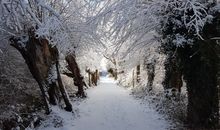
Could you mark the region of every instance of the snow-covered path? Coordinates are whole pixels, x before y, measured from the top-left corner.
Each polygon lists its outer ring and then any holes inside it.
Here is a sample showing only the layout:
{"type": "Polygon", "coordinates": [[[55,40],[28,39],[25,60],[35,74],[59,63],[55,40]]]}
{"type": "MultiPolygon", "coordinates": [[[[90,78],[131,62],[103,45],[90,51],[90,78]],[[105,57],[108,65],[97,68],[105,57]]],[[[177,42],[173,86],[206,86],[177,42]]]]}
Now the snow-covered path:
{"type": "MultiPolygon", "coordinates": [[[[78,107],[79,112],[79,116],[72,120],[69,115],[66,115],[67,119],[64,119],[64,126],[56,129],[61,130],[163,130],[168,129],[169,123],[162,118],[156,112],[145,105],[141,104],[139,100],[134,99],[130,94],[129,96],[129,91],[123,88],[116,85],[113,80],[106,78],[102,78],[99,87],[92,88],[87,91],[88,95],[88,99],[80,103],[78,107]]],[[[63,117],[65,118],[65,114],[63,117]]]]}

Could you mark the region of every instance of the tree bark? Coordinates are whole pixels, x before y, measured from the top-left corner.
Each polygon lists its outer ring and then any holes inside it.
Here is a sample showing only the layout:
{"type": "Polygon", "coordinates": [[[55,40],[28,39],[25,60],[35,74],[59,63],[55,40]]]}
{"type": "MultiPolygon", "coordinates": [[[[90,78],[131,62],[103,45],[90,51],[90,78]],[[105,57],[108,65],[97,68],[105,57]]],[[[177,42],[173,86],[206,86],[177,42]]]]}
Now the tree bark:
{"type": "Polygon", "coordinates": [[[114,76],[116,81],[118,78],[118,72],[116,71],[118,71],[116,67],[115,69],[114,76]]]}
{"type": "Polygon", "coordinates": [[[38,84],[42,93],[43,101],[44,99],[46,109],[46,113],[49,114],[51,110],[49,102],[54,105],[57,104],[58,96],[59,91],[56,91],[59,86],[56,85],[57,79],[57,74],[56,65],[58,62],[58,52],[56,48],[55,47],[51,47],[46,39],[36,39],[35,37],[34,30],[29,30],[29,32],[28,36],[24,37],[13,37],[10,39],[11,43],[11,45],[17,49],[22,55],[26,62],[31,73],[38,84]]]}
{"type": "Polygon", "coordinates": [[[84,83],[83,78],[80,73],[80,70],[77,63],[74,55],[72,54],[70,54],[65,57],[67,58],[65,58],[68,64],[70,70],[73,74],[74,76],[73,81],[74,79],[74,84],[78,87],[78,91],[76,95],[79,97],[86,97],[85,93],[84,92],[84,87],[83,89],[84,83]]]}
{"type": "Polygon", "coordinates": [[[99,77],[99,75],[98,70],[95,70],[95,72],[90,71],[90,69],[86,70],[87,74],[88,72],[89,82],[89,86],[93,85],[92,84],[96,86],[97,86],[98,81],[99,77]]]}
{"type": "Polygon", "coordinates": [[[90,88],[91,86],[91,73],[89,68],[88,70],[85,71],[88,73],[89,83],[90,88]]]}
{"type": "Polygon", "coordinates": [[[218,66],[220,60],[215,51],[216,47],[213,42],[205,43],[201,41],[198,41],[201,43],[195,43],[194,47],[185,47],[181,53],[186,56],[182,58],[184,66],[184,79],[186,80],[188,93],[188,107],[187,118],[189,125],[190,123],[192,127],[208,127],[210,128],[215,127],[218,122],[219,113],[218,104],[219,103],[218,98],[218,88],[217,75],[219,70],[218,66]]]}
{"type": "Polygon", "coordinates": [[[140,65],[137,65],[136,72],[136,77],[137,75],[136,80],[138,84],[140,81],[140,65]]]}
{"type": "Polygon", "coordinates": [[[132,85],[134,89],[135,86],[135,70],[133,68],[132,77],[132,85]]]}
{"type": "Polygon", "coordinates": [[[90,87],[91,85],[91,73],[89,68],[88,72],[89,84],[90,87]]]}
{"type": "Polygon", "coordinates": [[[63,84],[62,81],[60,74],[59,68],[59,64],[58,60],[56,64],[57,74],[58,82],[60,91],[64,100],[66,106],[65,109],[67,111],[72,111],[72,104],[70,102],[69,97],[63,84]]]}
{"type": "Polygon", "coordinates": [[[56,82],[52,82],[54,83],[49,84],[48,95],[49,93],[49,102],[53,105],[57,105],[58,103],[58,95],[56,94],[58,90],[57,91],[57,87],[56,82]]]}
{"type": "Polygon", "coordinates": [[[34,78],[37,82],[39,86],[42,93],[43,101],[44,99],[46,109],[46,113],[49,114],[51,110],[49,103],[49,96],[47,92],[48,85],[47,84],[45,79],[47,78],[47,74],[49,70],[49,66],[50,62],[46,57],[48,50],[49,52],[48,48],[44,47],[46,46],[44,42],[36,39],[33,36],[33,34],[29,34],[29,40],[24,43],[20,37],[14,37],[10,39],[11,43],[11,45],[17,49],[22,55],[26,62],[30,71],[34,78]],[[26,46],[22,46],[23,43],[26,46]]]}
{"type": "Polygon", "coordinates": [[[96,72],[91,72],[91,78],[92,76],[91,80],[92,78],[92,84],[96,86],[97,86],[98,78],[97,80],[98,76],[97,78],[97,72],[95,71],[96,72]]]}
{"type": "MultiPolygon", "coordinates": [[[[165,90],[170,89],[172,89],[172,91],[178,91],[179,94],[181,92],[181,88],[183,84],[182,77],[183,73],[182,75],[182,70],[180,66],[180,63],[177,61],[179,60],[177,56],[176,55],[178,54],[175,54],[171,53],[173,54],[168,54],[165,64],[164,63],[165,69],[165,77],[163,83],[164,88],[165,90]]],[[[176,96],[175,93],[174,94],[173,92],[174,96],[176,96]]]]}
{"type": "Polygon", "coordinates": [[[148,82],[147,83],[148,91],[151,91],[153,88],[153,83],[155,75],[155,63],[149,63],[147,64],[147,68],[148,82]]]}
{"type": "Polygon", "coordinates": [[[96,78],[98,83],[99,77],[99,72],[96,68],[95,74],[96,72],[96,78]]]}

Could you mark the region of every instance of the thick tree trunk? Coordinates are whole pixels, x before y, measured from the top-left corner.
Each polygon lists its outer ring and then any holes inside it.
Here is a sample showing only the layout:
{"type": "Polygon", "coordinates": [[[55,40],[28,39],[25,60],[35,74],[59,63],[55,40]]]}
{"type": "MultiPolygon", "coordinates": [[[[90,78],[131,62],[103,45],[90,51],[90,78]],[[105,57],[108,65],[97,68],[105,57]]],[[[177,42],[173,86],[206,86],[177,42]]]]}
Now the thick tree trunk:
{"type": "Polygon", "coordinates": [[[148,63],[147,65],[147,69],[148,81],[147,85],[148,89],[148,91],[151,91],[153,88],[153,83],[155,75],[155,64],[153,63],[148,63]]]}
{"type": "Polygon", "coordinates": [[[193,48],[189,47],[182,50],[184,50],[182,54],[184,55],[189,54],[187,57],[183,57],[184,65],[184,77],[186,81],[187,85],[188,95],[188,111],[187,115],[188,123],[192,125],[194,127],[215,127],[216,124],[218,124],[219,111],[218,106],[218,90],[217,85],[218,87],[217,79],[218,67],[220,59],[218,58],[216,54],[215,47],[212,42],[208,43],[206,43],[200,42],[202,43],[195,44],[193,48]]]}
{"type": "Polygon", "coordinates": [[[51,47],[46,39],[36,39],[35,37],[34,30],[30,30],[29,35],[30,36],[22,37],[18,37],[16,38],[14,37],[10,39],[12,43],[10,44],[14,47],[20,52],[25,60],[27,65],[28,65],[30,71],[35,79],[39,85],[40,89],[42,93],[42,96],[44,100],[46,109],[46,113],[49,114],[51,110],[49,102],[54,105],[57,104],[58,96],[59,91],[56,91],[58,87],[56,84],[57,80],[57,75],[56,65],[58,61],[58,52],[56,48],[55,47],[53,48],[51,47]]]}
{"type": "Polygon", "coordinates": [[[165,90],[170,89],[172,89],[172,95],[175,96],[177,95],[176,90],[179,94],[181,92],[181,88],[183,84],[182,77],[183,73],[182,75],[182,70],[180,66],[180,63],[177,61],[179,60],[177,56],[176,55],[174,56],[173,54],[169,54],[167,57],[167,59],[164,65],[165,65],[165,77],[163,83],[164,88],[165,90]]]}
{"type": "Polygon", "coordinates": [[[48,58],[47,60],[48,51],[49,51],[45,44],[47,44],[42,39],[42,41],[35,39],[33,34],[30,34],[28,39],[28,35],[26,38],[27,39],[25,42],[24,38],[25,39],[24,37],[20,37],[16,38],[14,37],[10,39],[12,43],[10,44],[14,47],[20,52],[25,60],[28,67],[34,78],[37,82],[39,86],[42,93],[42,96],[44,100],[46,109],[46,113],[49,114],[51,110],[50,108],[49,101],[49,96],[47,92],[48,85],[47,84],[45,79],[47,78],[50,62],[48,58]],[[23,43],[23,47],[22,45],[23,43]]]}
{"type": "MultiPolygon", "coordinates": [[[[217,71],[218,69],[217,74],[217,83],[218,95],[218,99],[219,101],[220,93],[220,44],[216,44],[215,47],[215,51],[217,55],[218,60],[217,65],[217,71]]],[[[219,103],[218,101],[218,105],[220,105],[219,103]]],[[[218,115],[219,117],[220,112],[218,115]]],[[[218,109],[219,111],[219,106],[218,109]]]]}
{"type": "Polygon", "coordinates": [[[75,56],[71,54],[70,54],[65,57],[67,58],[65,58],[68,64],[70,70],[73,74],[74,76],[73,81],[74,79],[74,83],[78,88],[77,96],[82,97],[86,97],[86,96],[84,92],[84,87],[83,89],[84,83],[83,78],[80,73],[80,70],[77,63],[76,62],[75,56]]]}

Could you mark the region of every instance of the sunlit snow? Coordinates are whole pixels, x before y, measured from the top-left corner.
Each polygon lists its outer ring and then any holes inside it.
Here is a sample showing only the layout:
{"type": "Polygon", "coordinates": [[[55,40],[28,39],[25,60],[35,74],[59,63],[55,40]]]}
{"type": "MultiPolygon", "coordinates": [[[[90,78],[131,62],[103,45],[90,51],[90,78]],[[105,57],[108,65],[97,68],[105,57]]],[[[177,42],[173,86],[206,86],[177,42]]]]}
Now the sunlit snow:
{"type": "MultiPolygon", "coordinates": [[[[116,82],[111,79],[107,78],[101,78],[101,82],[99,86],[88,90],[88,99],[80,103],[77,107],[79,114],[76,118],[73,113],[66,112],[57,108],[51,116],[60,116],[63,120],[63,126],[56,128],[51,124],[46,124],[49,126],[44,128],[41,127],[40,129],[51,130],[163,130],[168,129],[169,123],[148,106],[141,104],[141,101],[134,99],[130,94],[129,96],[129,91],[122,87],[116,86],[116,82]]],[[[52,119],[47,119],[50,120],[52,119]]]]}

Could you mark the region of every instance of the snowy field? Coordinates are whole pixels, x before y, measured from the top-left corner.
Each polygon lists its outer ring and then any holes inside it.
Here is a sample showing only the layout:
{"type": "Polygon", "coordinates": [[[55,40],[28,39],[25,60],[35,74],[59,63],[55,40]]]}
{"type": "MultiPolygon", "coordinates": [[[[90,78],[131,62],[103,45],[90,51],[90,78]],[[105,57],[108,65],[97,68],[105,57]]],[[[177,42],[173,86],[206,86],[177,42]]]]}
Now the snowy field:
{"type": "Polygon", "coordinates": [[[77,114],[66,112],[58,108],[54,108],[54,111],[46,121],[44,121],[40,128],[37,129],[44,130],[165,130],[169,128],[170,124],[160,115],[149,107],[144,104],[141,104],[141,101],[134,99],[130,94],[129,96],[129,91],[122,87],[117,86],[115,82],[111,79],[107,78],[101,78],[100,86],[87,90],[88,98],[80,103],[76,106],[76,103],[72,106],[77,108],[75,113],[79,113],[77,114]],[[54,121],[56,124],[54,125],[54,121]]]}

